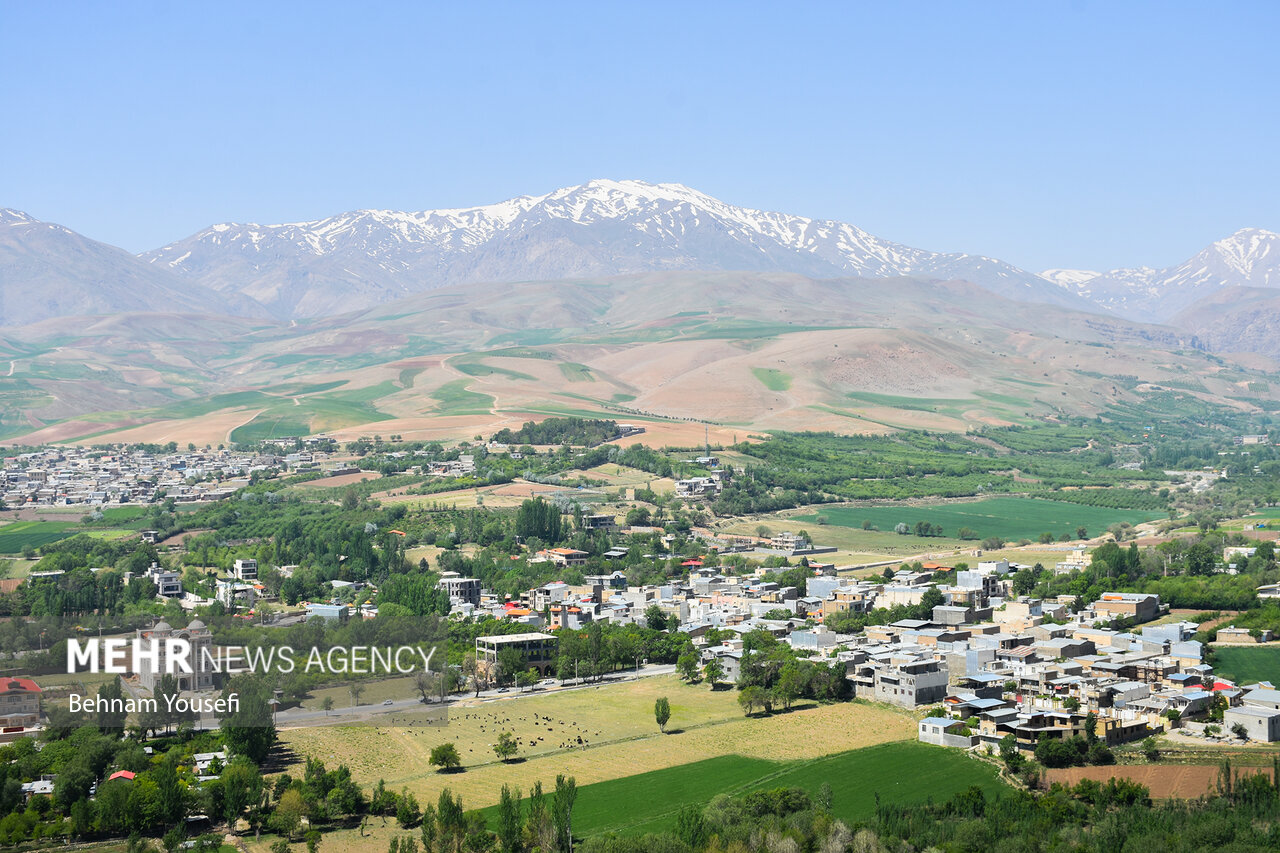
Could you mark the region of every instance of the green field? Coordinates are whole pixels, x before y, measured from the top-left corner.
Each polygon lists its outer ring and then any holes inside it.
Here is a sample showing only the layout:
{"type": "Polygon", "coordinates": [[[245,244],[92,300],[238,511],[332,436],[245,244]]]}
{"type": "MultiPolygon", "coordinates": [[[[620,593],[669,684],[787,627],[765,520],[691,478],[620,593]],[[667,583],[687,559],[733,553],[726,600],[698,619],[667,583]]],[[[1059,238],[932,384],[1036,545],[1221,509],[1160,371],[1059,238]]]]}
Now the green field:
{"type": "Polygon", "coordinates": [[[892,531],[900,521],[913,528],[919,520],[942,526],[945,537],[954,538],[961,527],[967,527],[974,531],[978,539],[997,536],[1007,541],[1034,540],[1043,532],[1075,536],[1076,528],[1084,526],[1092,536],[1100,534],[1113,524],[1127,521],[1134,524],[1165,517],[1161,512],[1102,508],[1049,500],[1001,497],[975,501],[925,506],[885,505],[850,507],[824,507],[819,512],[795,516],[796,520],[813,523],[821,514],[831,525],[861,529],[864,520],[883,531],[892,531]]]}
{"type": "Polygon", "coordinates": [[[479,357],[473,357],[473,360],[465,361],[454,360],[450,362],[451,366],[468,376],[479,377],[494,375],[499,375],[518,380],[527,381],[535,381],[535,377],[525,373],[489,364],[479,357]]]}
{"type": "Polygon", "coordinates": [[[248,443],[274,438],[304,436],[316,431],[384,420],[390,417],[376,408],[375,401],[402,390],[398,384],[388,380],[376,385],[285,400],[274,399],[273,404],[249,422],[238,427],[231,432],[230,441],[248,443]]]}
{"type": "Polygon", "coordinates": [[[251,443],[276,438],[296,437],[310,435],[311,427],[308,421],[289,411],[269,410],[258,415],[253,420],[234,429],[230,435],[230,441],[237,443],[251,443]]]}
{"type": "Polygon", "coordinates": [[[790,389],[792,382],[792,376],[780,370],[769,368],[753,368],[752,371],[756,378],[771,391],[784,392],[790,389]]]}
{"type": "Polygon", "coordinates": [[[1280,646],[1234,647],[1214,646],[1214,672],[1221,677],[1239,684],[1247,684],[1263,681],[1280,682],[1280,646]]]}
{"type": "MultiPolygon", "coordinates": [[[[839,753],[810,761],[780,762],[730,755],[581,787],[574,812],[574,833],[589,836],[610,832],[631,836],[672,829],[677,812],[686,804],[704,805],[718,793],[738,794],[781,787],[801,787],[816,795],[825,781],[833,791],[833,814],[848,822],[870,819],[875,811],[877,795],[882,802],[923,802],[928,799],[943,800],[975,784],[990,795],[1004,789],[993,767],[968,757],[961,751],[903,741],[839,753]]],[[[483,810],[491,821],[496,819],[496,808],[483,810]]]]}
{"type": "Polygon", "coordinates": [[[64,522],[39,522],[27,521],[13,523],[0,527],[0,553],[13,554],[21,552],[24,546],[29,545],[34,548],[75,535],[72,524],[64,522]]]}
{"type": "Polygon", "coordinates": [[[568,380],[572,382],[592,382],[597,381],[590,368],[583,364],[570,362],[560,363],[559,368],[563,376],[568,380]]]}
{"type": "Polygon", "coordinates": [[[475,392],[468,389],[468,380],[462,379],[444,384],[429,395],[439,403],[436,414],[447,415],[488,414],[494,404],[494,398],[486,394],[475,392]]]}

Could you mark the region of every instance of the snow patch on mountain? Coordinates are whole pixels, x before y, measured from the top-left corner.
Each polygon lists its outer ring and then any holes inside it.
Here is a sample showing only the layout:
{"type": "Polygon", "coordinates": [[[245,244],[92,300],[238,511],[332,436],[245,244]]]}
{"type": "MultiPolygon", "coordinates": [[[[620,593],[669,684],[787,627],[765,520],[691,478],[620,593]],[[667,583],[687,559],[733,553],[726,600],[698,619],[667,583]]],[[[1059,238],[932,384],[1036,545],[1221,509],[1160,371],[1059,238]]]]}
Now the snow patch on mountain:
{"type": "Polygon", "coordinates": [[[1164,269],[1145,267],[1115,270],[1083,277],[1070,270],[1050,270],[1040,274],[1046,279],[1086,298],[1114,313],[1133,319],[1147,321],[1166,321],[1195,302],[1224,288],[1236,286],[1249,287],[1280,288],[1280,234],[1259,228],[1243,228],[1226,238],[1213,243],[1182,264],[1164,269]]]}
{"type": "Polygon", "coordinates": [[[1084,307],[1085,302],[1036,276],[993,258],[964,254],[941,254],[882,240],[850,224],[734,206],[680,184],[622,180],[597,180],[537,196],[523,196],[484,206],[420,211],[358,210],[319,220],[278,224],[220,224],[141,256],[148,262],[194,277],[218,291],[237,290],[269,306],[279,316],[310,316],[326,310],[365,307],[410,293],[456,283],[548,279],[671,270],[784,270],[811,276],[915,277],[967,280],[1014,298],[1084,307]],[[354,278],[362,285],[354,291],[343,284],[354,278]]]}

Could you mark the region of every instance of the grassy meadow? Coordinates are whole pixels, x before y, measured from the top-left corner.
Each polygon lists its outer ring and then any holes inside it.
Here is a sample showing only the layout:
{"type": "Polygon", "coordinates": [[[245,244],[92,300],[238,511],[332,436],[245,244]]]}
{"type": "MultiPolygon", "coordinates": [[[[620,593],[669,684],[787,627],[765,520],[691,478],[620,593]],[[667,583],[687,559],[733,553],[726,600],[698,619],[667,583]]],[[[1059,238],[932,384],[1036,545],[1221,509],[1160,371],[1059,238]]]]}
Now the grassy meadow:
{"type": "Polygon", "coordinates": [[[552,782],[558,773],[571,773],[581,786],[727,755],[774,761],[802,761],[885,742],[908,740],[915,736],[915,718],[900,710],[859,702],[820,705],[801,702],[793,711],[764,718],[745,718],[731,690],[710,691],[705,685],[686,685],[673,675],[612,684],[462,703],[451,708],[447,725],[414,724],[410,713],[375,719],[373,724],[285,728],[280,735],[285,744],[298,755],[314,755],[330,765],[347,764],[358,781],[369,787],[380,778],[397,791],[406,787],[423,802],[434,801],[445,786],[462,795],[469,809],[494,805],[504,781],[528,789],[535,781],[552,782]],[[465,764],[462,772],[441,775],[427,764],[430,749],[444,742],[454,742],[465,764]],[[499,731],[512,731],[520,742],[520,761],[502,765],[491,751],[499,731]],[[667,696],[673,712],[664,735],[653,719],[654,701],[667,696]]]}
{"type": "Polygon", "coordinates": [[[1262,681],[1280,682],[1280,645],[1268,645],[1264,646],[1214,646],[1214,670],[1217,675],[1239,684],[1246,684],[1262,681]]]}
{"type": "Polygon", "coordinates": [[[37,521],[20,521],[0,526],[0,554],[15,554],[21,552],[26,545],[35,548],[75,535],[74,524],[67,522],[37,521]]]}
{"type": "Polygon", "coordinates": [[[920,521],[942,526],[945,539],[954,539],[961,528],[970,528],[978,540],[996,535],[1005,541],[1035,540],[1043,533],[1052,533],[1056,539],[1065,534],[1074,538],[1077,527],[1085,527],[1092,536],[1104,532],[1110,525],[1127,521],[1133,524],[1165,517],[1161,512],[1102,508],[1057,501],[1009,497],[997,497],[975,501],[916,506],[896,505],[823,507],[814,512],[794,516],[795,520],[810,525],[811,532],[820,515],[832,526],[861,529],[865,521],[883,532],[892,532],[896,524],[905,523],[912,528],[920,521]]]}
{"type": "Polygon", "coordinates": [[[704,804],[719,793],[739,794],[782,787],[801,787],[816,796],[824,782],[833,790],[833,814],[849,822],[869,819],[874,814],[877,794],[886,803],[945,799],[975,784],[990,795],[1004,787],[995,769],[956,750],[905,741],[860,748],[811,760],[784,762],[729,755],[581,787],[574,815],[575,832],[585,837],[609,832],[632,836],[673,829],[677,812],[686,804],[704,804]]]}

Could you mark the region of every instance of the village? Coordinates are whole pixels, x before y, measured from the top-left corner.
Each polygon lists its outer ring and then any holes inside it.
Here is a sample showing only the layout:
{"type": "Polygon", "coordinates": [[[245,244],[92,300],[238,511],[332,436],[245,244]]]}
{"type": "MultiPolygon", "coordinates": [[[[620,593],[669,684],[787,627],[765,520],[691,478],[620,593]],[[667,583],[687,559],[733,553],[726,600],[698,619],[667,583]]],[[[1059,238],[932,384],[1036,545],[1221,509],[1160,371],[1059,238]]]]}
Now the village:
{"type": "MultiPolygon", "coordinates": [[[[1043,600],[1010,594],[1012,577],[1021,567],[1002,560],[979,562],[975,568],[956,572],[954,585],[936,585],[933,575],[950,567],[925,563],[922,571],[900,570],[861,581],[839,576],[835,565],[810,561],[805,593],[756,578],[727,575],[690,559],[688,582],[630,589],[622,572],[588,577],[586,587],[555,583],[531,590],[524,602],[496,601],[472,579],[448,575],[440,581],[458,612],[467,615],[487,614],[525,624],[532,633],[479,638],[476,655],[496,663],[499,649],[518,644],[531,666],[548,673],[555,658],[555,636],[537,629],[580,628],[593,621],[629,622],[656,606],[694,640],[703,666],[717,660],[726,682],[736,681],[743,654],[742,634],[764,630],[814,661],[843,663],[856,697],[913,709],[938,706],[946,716],[926,716],[919,724],[920,741],[955,747],[995,746],[1011,733],[1019,748],[1031,752],[1043,738],[1061,739],[1084,734],[1091,714],[1096,718],[1097,736],[1110,746],[1173,730],[1210,738],[1225,731],[1241,739],[1265,743],[1280,740],[1280,693],[1268,683],[1244,687],[1215,678],[1193,623],[1168,619],[1168,609],[1155,594],[1109,593],[1073,612],[1075,599],[1043,600]],[[901,620],[845,635],[823,625],[824,617],[902,605],[918,605],[941,597],[928,618],[901,620]],[[709,643],[706,636],[727,633],[731,636],[709,643]]],[[[1249,644],[1272,637],[1223,627],[1217,641],[1249,644]]]]}
{"type": "Polygon", "coordinates": [[[159,449],[120,445],[109,449],[72,446],[46,446],[34,451],[6,456],[0,469],[0,499],[9,508],[82,506],[91,509],[105,506],[144,505],[168,498],[179,504],[223,500],[248,483],[253,475],[275,470],[320,470],[320,464],[330,458],[331,441],[316,438],[271,442],[252,452],[220,448],[197,449],[193,444],[181,452],[175,443],[159,449]]]}
{"type": "MultiPolygon", "coordinates": [[[[507,758],[491,759],[499,727],[509,727],[527,774],[588,753],[647,749],[645,771],[725,754],[714,728],[734,733],[736,753],[762,751],[790,725],[844,729],[795,754],[805,761],[888,742],[966,767],[956,780],[991,772],[1032,790],[1036,774],[1120,764],[1175,749],[1212,762],[1280,741],[1280,695],[1265,665],[1243,672],[1226,664],[1229,650],[1253,649],[1270,661],[1274,625],[1257,617],[1279,597],[1269,514],[1241,517],[1228,532],[1208,536],[1152,514],[1019,497],[929,503],[922,520],[906,502],[892,508],[826,499],[807,507],[747,512],[729,508],[762,473],[742,450],[597,448],[491,440],[442,447],[316,438],[264,442],[251,451],[168,447],[44,448],[5,459],[5,499],[17,520],[68,518],[35,556],[9,556],[8,601],[62,634],[25,630],[0,681],[0,745],[43,743],[73,720],[90,729],[114,712],[143,744],[173,736],[224,764],[232,697],[250,677],[264,676],[259,699],[279,749],[341,755],[370,784],[383,769],[361,752],[367,732],[388,732],[404,743],[393,760],[421,796],[436,796],[448,779],[420,769],[437,747],[454,746],[471,795],[490,805],[507,758]],[[82,651],[94,643],[134,644],[135,665],[102,670],[120,676],[113,689],[92,666],[63,670],[58,641],[82,651]],[[692,753],[669,754],[663,714],[652,733],[637,729],[650,704],[670,699],[692,753]],[[405,660],[420,654],[422,669],[356,667],[373,636],[393,637],[405,660]],[[1153,582],[1171,575],[1212,584],[1220,599],[1189,604],[1153,582]],[[190,649],[191,668],[168,676],[137,661],[168,658],[176,646],[190,649]],[[988,533],[1008,531],[1022,541],[960,534],[961,518],[983,518],[988,533]]],[[[54,770],[20,781],[26,804],[56,793],[65,776],[54,770]]],[[[98,784],[131,784],[132,764],[97,776],[98,784]]],[[[218,776],[193,769],[200,791],[218,776]]],[[[263,771],[282,758],[263,746],[263,771]]],[[[596,781],[626,775],[619,766],[596,781]]]]}
{"type": "MultiPolygon", "coordinates": [[[[1087,604],[1069,596],[1046,600],[1012,594],[1014,577],[1033,568],[998,558],[958,570],[936,563],[851,577],[849,569],[809,558],[825,550],[788,531],[754,544],[755,553],[798,557],[806,575],[803,590],[766,579],[766,568],[739,576],[691,557],[682,562],[688,577],[659,585],[630,586],[624,571],[584,576],[584,583],[549,582],[515,599],[486,591],[478,579],[443,571],[437,585],[449,599],[450,619],[494,620],[512,632],[478,637],[474,648],[484,689],[496,688],[502,651],[515,648],[524,668],[545,677],[556,675],[558,629],[580,630],[592,623],[651,624],[657,612],[671,629],[687,634],[698,652],[700,671],[714,662],[724,682],[736,682],[744,653],[743,635],[761,630],[785,643],[803,659],[843,665],[854,697],[931,713],[919,721],[919,740],[945,747],[993,747],[1012,734],[1019,748],[1031,753],[1044,738],[1068,739],[1095,725],[1097,737],[1110,746],[1169,732],[1210,742],[1233,739],[1267,743],[1280,740],[1280,693],[1268,683],[1241,685],[1215,678],[1194,623],[1175,619],[1154,593],[1108,593],[1087,604]],[[826,623],[883,608],[928,606],[928,613],[843,634],[826,623]],[[934,580],[940,572],[953,579],[945,584],[934,580]]],[[[286,626],[313,618],[334,622],[377,618],[379,608],[369,601],[347,604],[335,598],[273,613],[267,625],[286,626]]],[[[230,577],[217,579],[218,601],[250,610],[265,603],[256,560],[237,559],[230,577]]],[[[183,590],[177,573],[154,565],[147,574],[161,599],[175,599],[187,610],[210,602],[183,590]]],[[[564,547],[539,550],[532,559],[574,569],[586,564],[587,553],[564,547]]],[[[1269,642],[1271,633],[1220,627],[1218,643],[1269,642]]],[[[1057,570],[1070,571],[1085,565],[1086,551],[1071,551],[1057,570]]],[[[584,516],[584,523],[598,529],[617,528],[616,518],[584,516]]],[[[365,585],[334,581],[335,593],[347,589],[373,594],[365,585]]],[[[162,622],[145,635],[159,638],[177,630],[162,622]]],[[[213,685],[213,673],[197,673],[193,688],[213,685]]],[[[748,546],[739,540],[714,543],[741,551],[748,546]]],[[[207,632],[198,621],[191,628],[207,642],[207,632]]],[[[1264,598],[1277,594],[1269,587],[1258,591],[1264,598]]]]}

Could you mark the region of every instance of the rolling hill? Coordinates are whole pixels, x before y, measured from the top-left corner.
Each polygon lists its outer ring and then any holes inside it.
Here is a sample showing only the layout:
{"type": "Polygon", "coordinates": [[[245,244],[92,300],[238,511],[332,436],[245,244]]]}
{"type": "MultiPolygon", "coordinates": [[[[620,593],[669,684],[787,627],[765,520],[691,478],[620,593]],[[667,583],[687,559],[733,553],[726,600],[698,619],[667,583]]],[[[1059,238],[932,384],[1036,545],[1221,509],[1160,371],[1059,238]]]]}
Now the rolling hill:
{"type": "Polygon", "coordinates": [[[768,429],[822,429],[843,432],[875,432],[907,427],[961,431],[987,424],[1033,423],[1066,415],[1272,407],[1277,399],[1274,365],[1253,359],[1251,367],[1209,354],[1185,331],[1011,300],[966,282],[862,278],[814,279],[790,273],[656,272],[619,277],[454,286],[339,316],[286,323],[185,315],[126,315],[107,319],[49,321],[0,336],[0,356],[14,372],[0,386],[0,438],[28,440],[225,442],[230,439],[326,430],[344,437],[372,433],[459,439],[543,415],[588,414],[638,421],[707,421],[728,435],[768,429]]]}

